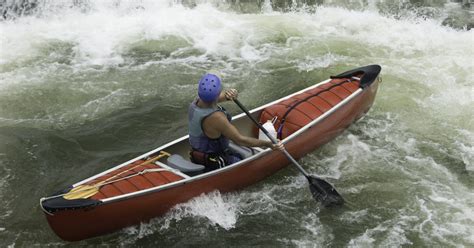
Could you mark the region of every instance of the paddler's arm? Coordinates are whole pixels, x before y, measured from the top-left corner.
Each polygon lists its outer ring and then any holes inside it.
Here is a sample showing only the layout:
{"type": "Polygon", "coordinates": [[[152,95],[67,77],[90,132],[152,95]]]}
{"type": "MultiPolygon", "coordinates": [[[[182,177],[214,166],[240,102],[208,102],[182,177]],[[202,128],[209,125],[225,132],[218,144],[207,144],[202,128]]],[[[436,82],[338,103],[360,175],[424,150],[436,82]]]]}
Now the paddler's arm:
{"type": "Polygon", "coordinates": [[[218,101],[218,102],[229,101],[233,99],[238,97],[238,91],[235,89],[229,89],[225,90],[222,90],[219,96],[218,101]]]}
{"type": "Polygon", "coordinates": [[[205,131],[208,130],[205,135],[214,134],[210,137],[219,137],[221,134],[233,141],[236,145],[251,147],[265,147],[282,150],[283,146],[280,142],[275,145],[269,141],[261,140],[250,137],[245,136],[240,133],[237,128],[230,123],[224,113],[220,112],[216,112],[204,120],[203,126],[208,127],[205,131]]]}

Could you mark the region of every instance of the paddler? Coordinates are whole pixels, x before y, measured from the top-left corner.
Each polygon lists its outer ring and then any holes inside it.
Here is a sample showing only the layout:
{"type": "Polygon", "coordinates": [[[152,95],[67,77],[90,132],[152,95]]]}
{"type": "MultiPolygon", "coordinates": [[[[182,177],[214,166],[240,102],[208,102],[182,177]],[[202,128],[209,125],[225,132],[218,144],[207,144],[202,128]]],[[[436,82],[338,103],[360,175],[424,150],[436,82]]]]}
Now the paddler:
{"type": "Polygon", "coordinates": [[[233,141],[236,145],[251,147],[268,147],[274,149],[282,150],[283,146],[281,142],[274,144],[270,141],[257,139],[240,134],[238,130],[231,122],[231,116],[226,112],[224,108],[218,105],[219,102],[230,101],[238,97],[238,93],[236,89],[222,90],[221,81],[217,75],[207,73],[199,80],[198,91],[198,96],[190,105],[188,113],[189,127],[189,141],[192,148],[191,155],[192,162],[205,165],[207,170],[213,170],[239,161],[243,158],[238,154],[232,152],[229,148],[229,140],[233,141]]]}

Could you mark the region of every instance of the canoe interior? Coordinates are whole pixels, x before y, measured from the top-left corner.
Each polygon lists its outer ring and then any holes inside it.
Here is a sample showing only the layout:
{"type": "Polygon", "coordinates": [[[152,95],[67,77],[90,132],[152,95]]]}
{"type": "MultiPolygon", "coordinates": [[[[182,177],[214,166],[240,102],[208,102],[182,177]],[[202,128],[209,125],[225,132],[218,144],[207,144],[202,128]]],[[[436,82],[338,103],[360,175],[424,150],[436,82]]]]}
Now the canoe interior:
{"type": "MultiPolygon", "coordinates": [[[[94,200],[101,200],[126,194],[140,191],[168,184],[188,178],[193,175],[178,172],[167,166],[167,156],[150,163],[146,163],[146,159],[140,159],[112,171],[87,182],[85,185],[92,185],[103,184],[99,189],[95,195],[90,198],[94,200]],[[155,169],[163,169],[158,171],[155,169]],[[146,172],[142,174],[139,172],[146,172]]],[[[183,139],[160,150],[172,154],[176,154],[180,155],[185,159],[190,161],[189,156],[190,147],[188,139],[183,139]]],[[[248,119],[243,116],[232,121],[233,123],[243,135],[254,137],[256,132],[253,123],[248,119]]],[[[257,119],[260,115],[261,111],[257,111],[251,114],[257,119]]],[[[158,152],[149,156],[151,158],[159,154],[158,152]]],[[[257,153],[262,150],[254,150],[257,153]]]]}
{"type": "MultiPolygon", "coordinates": [[[[90,198],[94,200],[101,200],[137,192],[177,182],[204,173],[204,172],[189,174],[182,173],[169,167],[166,156],[152,163],[145,163],[146,159],[152,158],[157,155],[162,151],[172,154],[178,154],[184,159],[190,162],[189,155],[190,147],[187,137],[164,147],[147,158],[140,159],[128,164],[87,182],[84,184],[91,185],[96,185],[105,184],[99,188],[97,193],[90,198]],[[142,171],[146,173],[141,174],[142,171]]],[[[281,125],[281,121],[284,117],[287,120],[283,126],[283,136],[279,137],[283,140],[326,112],[330,111],[334,107],[359,89],[359,81],[355,80],[341,79],[334,79],[326,83],[304,91],[289,98],[278,102],[259,110],[251,112],[254,118],[263,122],[276,116],[277,118],[276,126],[281,125]],[[293,106],[293,110],[284,115],[293,106]]],[[[252,121],[244,115],[241,115],[231,121],[237,128],[241,134],[252,137],[256,137],[258,133],[256,128],[252,121]]],[[[256,154],[263,151],[255,149],[256,154]]]]}

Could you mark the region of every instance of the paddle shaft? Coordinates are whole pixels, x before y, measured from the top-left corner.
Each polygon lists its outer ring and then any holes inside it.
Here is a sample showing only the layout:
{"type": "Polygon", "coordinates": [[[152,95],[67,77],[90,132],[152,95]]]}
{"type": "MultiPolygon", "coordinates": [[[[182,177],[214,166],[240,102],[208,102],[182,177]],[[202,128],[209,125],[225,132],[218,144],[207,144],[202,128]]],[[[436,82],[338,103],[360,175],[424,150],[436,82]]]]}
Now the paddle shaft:
{"type": "MultiPolygon", "coordinates": [[[[270,135],[266,129],[258,122],[254,119],[248,111],[237,99],[233,99],[233,100],[246,114],[259,128],[259,129],[263,131],[266,136],[270,139],[273,144],[277,144],[279,142],[274,137],[270,135]]],[[[284,147],[282,151],[283,152],[290,162],[293,163],[304,176],[309,179],[309,175],[301,166],[288,152],[284,147]]]]}

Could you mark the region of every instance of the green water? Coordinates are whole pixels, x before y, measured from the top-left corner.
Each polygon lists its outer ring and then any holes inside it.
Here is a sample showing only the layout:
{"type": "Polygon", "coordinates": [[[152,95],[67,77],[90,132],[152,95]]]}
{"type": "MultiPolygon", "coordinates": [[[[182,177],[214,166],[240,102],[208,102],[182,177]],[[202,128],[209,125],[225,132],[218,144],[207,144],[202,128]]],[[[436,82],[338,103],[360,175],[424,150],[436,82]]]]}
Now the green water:
{"type": "MultiPolygon", "coordinates": [[[[0,199],[0,246],[22,247],[41,246],[181,247],[185,246],[342,247],[474,247],[474,107],[474,44],[474,32],[468,29],[472,19],[472,10],[461,3],[440,1],[200,1],[105,1],[94,3],[83,1],[44,1],[25,15],[0,21],[0,199]],[[367,115],[336,139],[300,160],[307,170],[330,181],[350,204],[340,209],[322,209],[310,196],[305,178],[290,166],[269,178],[244,190],[228,194],[213,193],[196,198],[171,210],[166,216],[104,236],[75,243],[63,242],[51,231],[39,206],[40,198],[182,136],[187,132],[187,106],[196,94],[196,81],[207,71],[218,73],[226,86],[239,89],[239,99],[249,108],[261,105],[326,79],[331,75],[366,64],[381,64],[383,80],[373,107],[367,115]],[[447,23],[448,17],[459,23],[447,23]]],[[[225,104],[234,115],[239,113],[237,106],[225,104]]]]}

